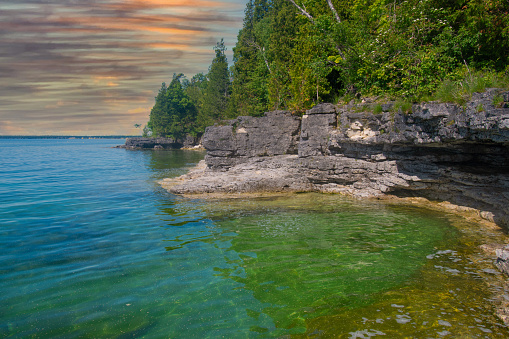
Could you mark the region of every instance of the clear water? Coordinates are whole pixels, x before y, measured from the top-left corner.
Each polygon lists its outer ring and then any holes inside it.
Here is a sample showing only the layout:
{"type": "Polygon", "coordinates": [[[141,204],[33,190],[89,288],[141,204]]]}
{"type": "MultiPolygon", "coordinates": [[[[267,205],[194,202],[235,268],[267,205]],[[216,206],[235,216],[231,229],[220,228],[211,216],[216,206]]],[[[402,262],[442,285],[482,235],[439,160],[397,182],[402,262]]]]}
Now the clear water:
{"type": "Polygon", "coordinates": [[[350,200],[332,195],[304,194],[277,198],[219,201],[188,200],[168,194],[156,182],[161,178],[180,175],[203,157],[204,153],[189,151],[132,151],[111,148],[123,140],[0,140],[0,337],[68,338],[81,337],[110,338],[203,338],[336,337],[341,338],[398,337],[435,338],[447,337],[476,338],[509,337],[509,331],[495,316],[489,300],[493,292],[482,277],[499,277],[492,270],[492,262],[481,256],[478,246],[486,241],[506,241],[500,232],[482,230],[460,218],[410,207],[350,200]]]}

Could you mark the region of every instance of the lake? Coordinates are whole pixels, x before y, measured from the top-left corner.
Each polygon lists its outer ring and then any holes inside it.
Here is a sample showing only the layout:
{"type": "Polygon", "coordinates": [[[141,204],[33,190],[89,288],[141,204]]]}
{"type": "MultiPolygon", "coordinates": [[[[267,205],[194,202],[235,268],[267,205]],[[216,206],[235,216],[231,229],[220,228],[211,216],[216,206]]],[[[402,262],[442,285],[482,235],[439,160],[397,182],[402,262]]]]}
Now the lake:
{"type": "Polygon", "coordinates": [[[496,316],[490,301],[496,288],[486,281],[501,279],[491,260],[484,256],[478,246],[486,242],[505,242],[505,235],[496,230],[482,229],[461,217],[411,206],[368,200],[355,200],[335,195],[305,194],[246,199],[214,200],[187,199],[169,194],[158,185],[158,180],[183,174],[205,156],[201,151],[136,151],[112,148],[125,140],[93,139],[2,139],[0,145],[0,337],[79,338],[331,338],[409,337],[422,338],[508,338],[509,330],[496,316]]]}

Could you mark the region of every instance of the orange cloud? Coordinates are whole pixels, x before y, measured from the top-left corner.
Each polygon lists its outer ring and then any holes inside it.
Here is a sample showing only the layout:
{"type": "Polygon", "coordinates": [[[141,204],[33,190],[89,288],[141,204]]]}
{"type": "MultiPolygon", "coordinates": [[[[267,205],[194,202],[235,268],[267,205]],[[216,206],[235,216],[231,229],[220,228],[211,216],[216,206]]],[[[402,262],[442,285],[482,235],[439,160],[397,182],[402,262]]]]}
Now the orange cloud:
{"type": "Polygon", "coordinates": [[[139,107],[137,108],[128,110],[128,113],[133,114],[147,113],[150,112],[151,107],[139,107]]]}
{"type": "Polygon", "coordinates": [[[94,84],[98,85],[100,84],[104,84],[108,87],[115,87],[119,86],[119,84],[113,80],[118,80],[118,77],[114,76],[94,76],[93,78],[94,84]]]}
{"type": "Polygon", "coordinates": [[[16,5],[5,6],[0,11],[0,44],[2,48],[2,62],[0,66],[0,101],[3,109],[0,121],[0,133],[11,134],[79,134],[102,134],[110,130],[117,134],[123,134],[133,128],[133,124],[146,122],[161,83],[170,81],[172,72],[183,73],[189,76],[206,71],[214,55],[212,48],[219,39],[224,38],[229,45],[228,52],[231,56],[231,47],[242,24],[243,8],[247,0],[150,0],[52,1],[16,0],[16,5]]]}

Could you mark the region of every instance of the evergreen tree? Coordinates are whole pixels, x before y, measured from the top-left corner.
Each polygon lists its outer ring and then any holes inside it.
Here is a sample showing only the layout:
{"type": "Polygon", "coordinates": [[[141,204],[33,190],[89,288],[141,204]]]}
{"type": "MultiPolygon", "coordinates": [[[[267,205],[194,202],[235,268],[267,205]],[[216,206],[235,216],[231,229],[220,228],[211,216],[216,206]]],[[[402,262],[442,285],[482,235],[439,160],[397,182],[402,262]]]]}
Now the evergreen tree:
{"type": "MultiPolygon", "coordinates": [[[[197,111],[197,118],[202,117],[203,113],[202,114],[203,109],[205,93],[208,83],[206,76],[202,73],[198,73],[192,77],[190,81],[186,79],[182,82],[185,92],[188,96],[195,107],[197,111]]],[[[203,132],[205,126],[198,121],[197,120],[195,124],[198,132],[203,132]]]]}
{"type": "Polygon", "coordinates": [[[234,66],[232,72],[233,79],[232,86],[232,98],[230,108],[230,112],[236,115],[259,115],[268,109],[269,96],[268,85],[268,77],[270,73],[270,63],[267,59],[268,50],[269,50],[266,31],[269,26],[267,18],[270,14],[270,5],[268,0],[250,0],[246,7],[243,27],[239,33],[237,44],[233,50],[234,54],[234,66]]]}
{"type": "Polygon", "coordinates": [[[163,127],[168,121],[168,113],[167,106],[168,106],[166,94],[167,90],[166,82],[163,82],[159,91],[155,99],[155,103],[150,113],[149,121],[147,124],[148,129],[152,131],[154,135],[158,135],[163,131],[163,127]]]}
{"type": "Polygon", "coordinates": [[[223,39],[214,47],[215,55],[207,75],[198,74],[189,81],[176,75],[168,88],[163,82],[153,108],[148,126],[157,135],[178,135],[203,132],[205,127],[221,120],[242,115],[258,116],[271,109],[286,109],[301,110],[323,101],[334,101],[343,96],[347,99],[360,95],[379,95],[417,100],[431,94],[444,84],[453,83],[476,90],[487,81],[482,78],[476,82],[473,75],[488,72],[486,78],[498,81],[509,73],[509,2],[505,0],[405,0],[248,0],[243,26],[238,35],[238,40],[233,50],[234,64],[229,72],[223,39]]]}
{"type": "Polygon", "coordinates": [[[184,76],[181,72],[180,74],[174,74],[173,79],[167,88],[164,82],[156,98],[156,102],[150,114],[149,128],[153,131],[154,135],[159,136],[177,138],[184,137],[187,133],[195,135],[197,132],[195,124],[196,118],[196,109],[190,99],[184,91],[180,79],[184,76]]]}
{"type": "Polygon", "coordinates": [[[297,33],[299,25],[298,20],[295,20],[296,12],[295,8],[289,3],[285,1],[276,1],[273,5],[270,16],[270,29],[268,57],[270,61],[270,73],[268,81],[269,108],[278,109],[288,108],[288,105],[291,98],[291,93],[290,86],[291,82],[290,71],[292,56],[296,47],[296,41],[295,37],[297,33]]]}
{"type": "Polygon", "coordinates": [[[230,95],[230,81],[227,58],[225,54],[226,48],[223,39],[214,47],[215,52],[215,56],[209,69],[207,76],[208,81],[205,90],[204,88],[203,104],[200,111],[200,116],[198,117],[198,121],[201,126],[207,126],[224,119],[227,118],[227,112],[230,95]]]}

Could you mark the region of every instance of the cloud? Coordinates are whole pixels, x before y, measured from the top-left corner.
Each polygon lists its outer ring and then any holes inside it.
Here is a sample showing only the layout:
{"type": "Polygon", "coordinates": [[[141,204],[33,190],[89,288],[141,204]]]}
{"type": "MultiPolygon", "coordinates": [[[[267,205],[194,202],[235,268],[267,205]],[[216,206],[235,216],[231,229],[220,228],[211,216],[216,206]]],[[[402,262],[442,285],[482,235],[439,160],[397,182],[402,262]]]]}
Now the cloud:
{"type": "Polygon", "coordinates": [[[0,121],[0,134],[5,135],[23,135],[27,134],[27,130],[24,128],[17,126],[11,121],[0,121]]]}
{"type": "MultiPolygon", "coordinates": [[[[0,118],[10,123],[9,127],[0,128],[0,133],[8,134],[29,121],[41,122],[29,129],[18,128],[18,132],[23,130],[35,134],[58,134],[62,131],[78,130],[69,124],[78,123],[91,132],[95,131],[114,130],[122,134],[117,119],[125,118],[120,113],[152,105],[154,97],[162,82],[169,82],[173,73],[184,73],[189,76],[206,71],[214,55],[213,47],[222,37],[228,43],[231,60],[231,50],[242,23],[244,5],[247,0],[241,2],[230,0],[122,0],[3,0],[0,6],[0,118]]],[[[147,121],[149,109],[144,112],[147,121]]]]}

